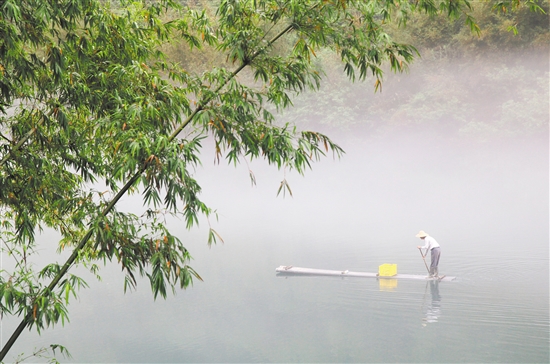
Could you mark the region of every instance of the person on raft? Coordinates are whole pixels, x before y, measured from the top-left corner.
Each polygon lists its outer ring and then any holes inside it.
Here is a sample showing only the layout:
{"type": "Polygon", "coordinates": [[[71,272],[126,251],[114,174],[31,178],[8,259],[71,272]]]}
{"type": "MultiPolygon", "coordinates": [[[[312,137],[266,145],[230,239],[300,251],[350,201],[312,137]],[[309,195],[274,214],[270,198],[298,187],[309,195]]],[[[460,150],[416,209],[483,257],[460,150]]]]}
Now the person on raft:
{"type": "Polygon", "coordinates": [[[424,241],[424,246],[417,246],[418,249],[426,249],[426,253],[422,255],[427,255],[428,251],[431,251],[431,261],[429,273],[430,277],[438,277],[438,266],[440,258],[441,251],[440,246],[436,240],[423,231],[421,230],[416,236],[424,241]]]}

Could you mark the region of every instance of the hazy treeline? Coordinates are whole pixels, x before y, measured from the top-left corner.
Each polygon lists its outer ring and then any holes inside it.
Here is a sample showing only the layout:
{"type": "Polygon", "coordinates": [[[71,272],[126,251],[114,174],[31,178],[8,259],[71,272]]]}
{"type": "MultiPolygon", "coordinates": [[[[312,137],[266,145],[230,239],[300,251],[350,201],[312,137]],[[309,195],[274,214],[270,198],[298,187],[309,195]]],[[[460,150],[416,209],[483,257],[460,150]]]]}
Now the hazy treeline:
{"type": "MultiPolygon", "coordinates": [[[[381,92],[374,93],[374,80],[352,83],[344,76],[338,60],[320,50],[317,54],[319,70],[326,74],[327,79],[319,92],[302,95],[295,101],[295,107],[285,111],[283,119],[304,128],[325,128],[332,129],[367,128],[376,133],[430,127],[436,132],[480,137],[497,136],[520,136],[547,135],[549,119],[548,58],[550,35],[548,24],[549,0],[539,2],[546,14],[534,13],[526,6],[517,8],[514,12],[498,12],[490,10],[495,2],[472,2],[474,16],[479,26],[479,33],[473,32],[461,18],[451,22],[443,16],[432,17],[416,14],[406,21],[406,26],[388,25],[390,34],[398,41],[415,45],[420,55],[407,74],[394,75],[387,71],[381,92]]],[[[165,50],[171,61],[180,62],[190,70],[199,72],[226,63],[213,49],[191,50],[185,45],[180,43],[170,43],[165,50]]],[[[216,0],[183,0],[179,2],[210,14],[215,11],[216,0]]],[[[293,39],[289,38],[281,47],[292,46],[293,39]]]]}
{"type": "Polygon", "coordinates": [[[548,58],[547,53],[521,54],[508,55],[501,59],[494,57],[456,60],[424,58],[412,66],[412,71],[405,75],[388,75],[380,93],[375,93],[370,83],[350,83],[339,77],[332,77],[317,94],[309,94],[294,101],[296,106],[285,113],[285,119],[311,127],[320,123],[331,129],[369,128],[373,133],[380,133],[430,128],[433,132],[448,135],[466,135],[484,138],[491,136],[527,136],[540,135],[547,138],[549,121],[548,58]]]}
{"type": "MultiPolygon", "coordinates": [[[[480,27],[480,34],[473,33],[461,20],[444,23],[442,19],[417,16],[408,22],[406,27],[393,29],[395,37],[416,46],[421,55],[412,65],[409,73],[401,75],[387,73],[381,92],[375,94],[371,82],[351,84],[334,72],[329,72],[329,80],[317,94],[311,94],[296,101],[296,107],[286,113],[287,119],[294,122],[321,123],[331,128],[368,128],[374,133],[382,133],[430,128],[435,133],[449,135],[466,135],[477,138],[500,137],[532,137],[536,135],[547,139],[549,120],[549,32],[547,15],[535,14],[524,7],[514,14],[498,14],[489,11],[490,2],[474,2],[474,14],[480,27]],[[507,28],[517,23],[517,34],[507,28]]],[[[548,0],[542,6],[548,13],[548,0]]]]}

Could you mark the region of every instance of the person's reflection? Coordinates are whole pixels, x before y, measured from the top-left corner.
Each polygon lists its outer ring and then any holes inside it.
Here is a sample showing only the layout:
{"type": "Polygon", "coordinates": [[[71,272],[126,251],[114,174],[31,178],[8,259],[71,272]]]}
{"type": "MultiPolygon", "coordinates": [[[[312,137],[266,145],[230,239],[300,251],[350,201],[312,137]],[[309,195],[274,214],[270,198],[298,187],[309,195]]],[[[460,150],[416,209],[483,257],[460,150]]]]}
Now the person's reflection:
{"type": "Polygon", "coordinates": [[[431,302],[427,305],[425,314],[424,316],[422,325],[425,326],[429,323],[433,323],[437,322],[439,317],[441,314],[441,297],[439,293],[439,280],[433,280],[428,283],[430,284],[431,302]]]}

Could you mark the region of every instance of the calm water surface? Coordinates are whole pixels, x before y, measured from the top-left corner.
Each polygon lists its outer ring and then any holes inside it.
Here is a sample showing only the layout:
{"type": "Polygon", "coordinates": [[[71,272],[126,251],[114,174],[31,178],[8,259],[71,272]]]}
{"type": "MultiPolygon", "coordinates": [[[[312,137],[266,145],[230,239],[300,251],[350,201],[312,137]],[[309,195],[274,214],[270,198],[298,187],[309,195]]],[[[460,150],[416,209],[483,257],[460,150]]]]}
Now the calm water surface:
{"type": "MultiPolygon", "coordinates": [[[[79,300],[70,306],[71,323],[48,330],[41,335],[25,331],[12,353],[29,352],[34,347],[56,343],[66,345],[73,355],[72,362],[512,362],[547,363],[549,359],[548,143],[516,143],[508,146],[457,142],[425,143],[411,137],[367,143],[356,140],[341,143],[348,153],[341,161],[324,160],[303,178],[287,172],[294,197],[275,197],[283,172],[265,171],[261,164],[251,164],[259,184],[251,188],[246,165],[239,168],[211,167],[208,159],[197,175],[205,190],[204,199],[219,211],[220,221],[210,221],[226,242],[207,248],[205,230],[184,231],[182,222],[173,222],[195,259],[193,265],[205,280],[165,300],[154,302],[146,281],[141,282],[136,292],[122,294],[122,278],[117,267],[105,267],[103,283],[89,279],[92,288],[82,291],[79,300]],[[402,280],[384,285],[371,278],[279,276],[274,271],[279,265],[375,272],[382,263],[396,263],[400,273],[424,274],[426,270],[416,247],[421,241],[413,236],[422,228],[442,244],[441,273],[458,277],[455,281],[436,284],[402,280]]],[[[12,320],[3,321],[3,341],[11,332],[12,320]]],[[[126,207],[138,209],[128,199],[126,207]]]]}

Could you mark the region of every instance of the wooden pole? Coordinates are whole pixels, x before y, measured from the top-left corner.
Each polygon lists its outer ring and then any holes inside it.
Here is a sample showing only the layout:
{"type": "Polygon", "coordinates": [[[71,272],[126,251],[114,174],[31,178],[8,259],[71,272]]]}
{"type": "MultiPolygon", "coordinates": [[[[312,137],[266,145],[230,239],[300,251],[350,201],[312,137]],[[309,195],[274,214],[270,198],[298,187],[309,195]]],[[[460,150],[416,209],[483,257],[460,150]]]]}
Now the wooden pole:
{"type": "Polygon", "coordinates": [[[430,271],[428,267],[425,259],[425,255],[422,252],[421,248],[418,248],[420,253],[422,257],[427,270],[430,275],[430,271]]]}

